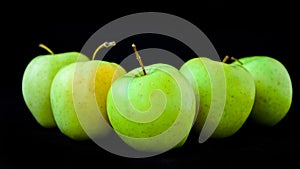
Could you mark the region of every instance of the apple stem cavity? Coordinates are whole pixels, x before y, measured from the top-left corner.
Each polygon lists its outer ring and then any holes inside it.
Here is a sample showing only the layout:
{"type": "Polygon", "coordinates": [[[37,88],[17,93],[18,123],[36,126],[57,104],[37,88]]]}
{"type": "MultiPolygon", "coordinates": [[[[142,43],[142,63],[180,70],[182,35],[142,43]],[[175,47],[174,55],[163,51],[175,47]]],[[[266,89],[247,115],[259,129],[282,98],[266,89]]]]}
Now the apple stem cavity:
{"type": "Polygon", "coordinates": [[[44,49],[50,53],[52,55],[54,55],[54,52],[48,48],[48,47],[43,44],[39,44],[39,48],[40,47],[44,49]]]}
{"type": "Polygon", "coordinates": [[[142,68],[144,75],[147,75],[146,71],[143,64],[142,60],[138,52],[135,44],[132,44],[132,47],[135,53],[137,59],[139,63],[142,68]]]}
{"type": "Polygon", "coordinates": [[[99,51],[100,50],[104,47],[107,48],[111,47],[116,45],[116,42],[114,41],[110,42],[105,42],[100,45],[94,52],[92,58],[92,60],[94,60],[96,56],[96,55],[99,51]]]}
{"type": "Polygon", "coordinates": [[[234,57],[231,57],[230,59],[237,62],[241,65],[242,65],[244,64],[240,61],[238,61],[240,60],[234,57]]]}
{"type": "Polygon", "coordinates": [[[222,61],[222,63],[226,63],[229,58],[229,56],[227,54],[222,61]]]}

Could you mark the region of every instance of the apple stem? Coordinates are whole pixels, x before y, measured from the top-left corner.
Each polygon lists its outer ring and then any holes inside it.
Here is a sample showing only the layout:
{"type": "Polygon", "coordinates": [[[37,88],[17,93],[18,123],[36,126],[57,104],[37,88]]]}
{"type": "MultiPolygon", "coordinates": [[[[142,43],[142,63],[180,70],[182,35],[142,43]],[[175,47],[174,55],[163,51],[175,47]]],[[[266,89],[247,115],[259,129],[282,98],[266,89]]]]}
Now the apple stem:
{"type": "Polygon", "coordinates": [[[240,64],[242,65],[244,64],[240,61],[238,61],[240,60],[234,57],[229,58],[234,61],[236,61],[240,64]]]}
{"type": "Polygon", "coordinates": [[[54,52],[48,48],[48,47],[43,44],[39,44],[39,48],[40,47],[44,49],[50,53],[52,55],[54,55],[54,52]]]}
{"type": "Polygon", "coordinates": [[[227,54],[222,61],[224,63],[226,63],[229,58],[229,56],[227,54]]]}
{"type": "Polygon", "coordinates": [[[100,49],[104,48],[102,47],[108,48],[116,45],[116,42],[114,41],[110,42],[105,42],[102,44],[94,51],[92,59],[93,61],[95,59],[96,55],[100,49]]]}
{"type": "Polygon", "coordinates": [[[132,44],[132,47],[135,53],[137,59],[139,63],[142,68],[144,75],[148,75],[147,74],[144,67],[142,60],[136,48],[136,45],[134,44],[132,44]]]}

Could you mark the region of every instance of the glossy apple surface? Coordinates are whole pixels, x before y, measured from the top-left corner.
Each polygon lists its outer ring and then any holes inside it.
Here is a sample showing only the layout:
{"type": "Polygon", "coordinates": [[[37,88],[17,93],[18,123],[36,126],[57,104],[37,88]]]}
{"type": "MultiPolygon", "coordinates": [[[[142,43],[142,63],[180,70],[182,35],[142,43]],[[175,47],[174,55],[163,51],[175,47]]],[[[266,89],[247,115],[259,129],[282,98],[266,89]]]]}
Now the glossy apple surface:
{"type": "Polygon", "coordinates": [[[53,79],[58,71],[65,66],[75,62],[83,61],[87,61],[90,59],[83,54],[76,52],[69,52],[65,53],[51,55],[41,55],[36,57],[29,63],[24,72],[22,82],[22,91],[23,97],[27,106],[34,117],[39,124],[44,127],[49,128],[56,127],[55,121],[53,117],[51,105],[50,100],[50,90],[53,79]]]}
{"type": "Polygon", "coordinates": [[[51,89],[51,102],[54,118],[60,131],[69,137],[75,140],[85,140],[90,138],[99,136],[103,137],[108,133],[110,128],[107,117],[106,106],[106,100],[108,91],[112,84],[117,78],[126,73],[126,72],[122,67],[115,63],[96,60],[72,64],[65,67],[58,72],[53,81],[51,89]]]}
{"type": "Polygon", "coordinates": [[[207,135],[216,138],[222,138],[230,136],[236,133],[243,125],[247,119],[251,111],[254,102],[255,92],[255,86],[254,81],[249,72],[239,65],[231,65],[217,61],[204,57],[197,58],[194,58],[186,62],[180,69],[182,73],[189,81],[192,85],[194,90],[198,97],[199,111],[194,127],[197,132],[208,132],[207,135]]]}
{"type": "Polygon", "coordinates": [[[107,110],[110,123],[123,141],[136,150],[146,152],[163,152],[178,146],[182,146],[187,138],[194,121],[196,105],[194,93],[192,87],[180,72],[174,67],[170,65],[157,63],[145,67],[147,74],[144,74],[141,68],[134,69],[115,81],[109,91],[107,101],[107,110]]]}
{"type": "MultiPolygon", "coordinates": [[[[252,75],[255,81],[256,91],[256,95],[254,104],[251,115],[252,119],[260,124],[268,126],[273,126],[280,122],[284,118],[288,112],[290,108],[292,101],[292,96],[293,92],[291,79],[288,72],[286,68],[282,63],[275,59],[271,57],[267,56],[252,56],[239,59],[239,60],[243,65],[252,75]]],[[[236,62],[235,64],[240,64],[236,62]]]]}

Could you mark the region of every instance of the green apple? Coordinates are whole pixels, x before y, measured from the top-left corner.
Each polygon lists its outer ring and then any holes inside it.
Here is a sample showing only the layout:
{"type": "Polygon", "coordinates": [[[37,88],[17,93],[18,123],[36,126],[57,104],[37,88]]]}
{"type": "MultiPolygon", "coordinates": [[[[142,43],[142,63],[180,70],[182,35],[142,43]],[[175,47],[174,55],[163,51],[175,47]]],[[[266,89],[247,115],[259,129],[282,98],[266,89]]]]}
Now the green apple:
{"type": "Polygon", "coordinates": [[[75,62],[83,61],[87,61],[90,59],[83,54],[76,52],[70,52],[55,54],[43,45],[39,45],[49,51],[52,54],[46,55],[41,55],[36,57],[32,60],[30,62],[26,68],[23,75],[22,84],[22,91],[23,97],[27,106],[37,122],[42,126],[48,128],[52,128],[57,126],[53,117],[52,110],[50,102],[50,90],[53,78],[59,70],[65,66],[75,62]]]}
{"type": "Polygon", "coordinates": [[[256,95],[254,105],[250,117],[255,121],[260,124],[268,126],[273,126],[280,122],[286,115],[290,108],[292,100],[292,84],[291,79],[287,70],[283,64],[277,60],[271,57],[267,56],[248,56],[237,60],[240,62],[236,62],[232,64],[240,64],[250,72],[253,77],[255,81],[256,91],[256,95]]]}
{"type": "Polygon", "coordinates": [[[143,69],[137,68],[132,70],[115,81],[110,88],[107,99],[107,111],[109,120],[112,126],[121,139],[131,147],[138,151],[145,152],[163,152],[183,145],[192,127],[194,120],[196,111],[196,99],[192,87],[178,69],[168,64],[157,63],[145,67],[141,64],[143,69]]]}
{"type": "Polygon", "coordinates": [[[109,133],[110,129],[109,122],[107,118],[106,107],[106,100],[108,91],[112,83],[119,77],[127,72],[118,64],[110,62],[91,59],[91,61],[71,64],[61,69],[56,75],[52,83],[51,92],[50,94],[51,102],[54,118],[59,129],[63,134],[74,140],[85,140],[94,137],[103,137],[109,133]]]}
{"type": "Polygon", "coordinates": [[[228,137],[234,134],[242,127],[249,115],[254,104],[255,92],[255,86],[254,81],[250,73],[246,69],[239,65],[232,65],[214,60],[204,57],[197,58],[194,58],[184,63],[180,69],[181,73],[187,78],[192,85],[198,99],[199,109],[197,118],[194,127],[195,131],[199,132],[201,137],[203,133],[205,137],[202,141],[210,137],[215,138],[221,138],[228,137]]]}

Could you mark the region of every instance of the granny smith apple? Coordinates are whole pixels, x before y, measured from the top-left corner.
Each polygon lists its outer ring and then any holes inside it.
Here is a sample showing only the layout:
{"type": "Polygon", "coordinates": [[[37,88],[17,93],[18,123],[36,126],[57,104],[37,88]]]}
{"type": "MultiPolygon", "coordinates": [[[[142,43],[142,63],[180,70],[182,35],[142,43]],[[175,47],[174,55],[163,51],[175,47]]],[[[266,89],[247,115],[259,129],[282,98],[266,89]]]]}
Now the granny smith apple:
{"type": "Polygon", "coordinates": [[[255,121],[260,124],[268,126],[273,126],[280,122],[284,118],[288,112],[290,108],[292,101],[292,84],[291,79],[287,70],[283,64],[277,60],[271,57],[267,56],[251,56],[238,59],[239,62],[235,62],[236,65],[240,64],[250,72],[253,77],[255,81],[256,91],[256,95],[254,105],[250,117],[255,121]]]}
{"type": "Polygon", "coordinates": [[[112,85],[108,93],[107,102],[107,111],[109,120],[112,126],[121,139],[131,147],[138,151],[145,152],[154,152],[160,153],[171,149],[183,145],[192,127],[194,120],[196,111],[196,99],[192,87],[183,75],[174,67],[167,64],[158,63],[140,68],[134,69],[116,80],[112,85]]]}
{"type": "Polygon", "coordinates": [[[55,121],[53,117],[52,110],[50,102],[50,90],[53,78],[59,70],[65,66],[75,62],[88,61],[89,59],[88,57],[80,53],[76,52],[70,52],[55,54],[51,51],[49,55],[41,55],[36,57],[32,60],[30,62],[26,68],[23,75],[22,84],[22,91],[23,97],[27,106],[37,122],[42,126],[47,128],[51,128],[56,126],[55,121]]]}
{"type": "Polygon", "coordinates": [[[74,140],[84,140],[96,137],[103,137],[109,133],[111,127],[107,118],[106,107],[106,100],[108,91],[112,83],[119,77],[127,72],[118,64],[111,62],[96,60],[92,60],[87,62],[73,63],[61,69],[55,77],[52,83],[50,96],[53,113],[54,118],[59,129],[63,134],[74,140]]]}
{"type": "Polygon", "coordinates": [[[199,112],[193,128],[198,132],[206,132],[203,130],[211,130],[211,138],[221,138],[228,137],[234,134],[242,127],[249,115],[254,104],[255,92],[255,86],[254,81],[250,73],[246,69],[239,65],[232,65],[214,60],[204,57],[190,59],[180,67],[180,71],[188,80],[192,85],[199,102],[199,112]]]}

